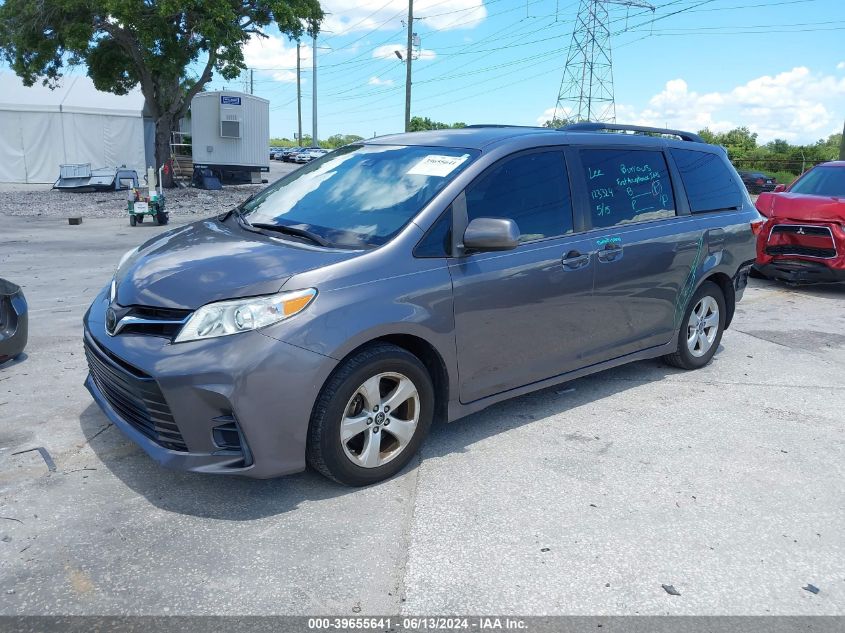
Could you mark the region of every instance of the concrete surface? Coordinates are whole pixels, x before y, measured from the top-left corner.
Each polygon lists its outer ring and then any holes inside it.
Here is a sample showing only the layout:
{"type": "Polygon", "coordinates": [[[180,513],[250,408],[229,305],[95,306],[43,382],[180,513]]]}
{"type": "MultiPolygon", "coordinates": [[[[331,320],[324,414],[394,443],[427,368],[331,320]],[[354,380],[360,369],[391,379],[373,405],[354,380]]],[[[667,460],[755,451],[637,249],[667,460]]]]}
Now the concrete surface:
{"type": "Polygon", "coordinates": [[[689,374],[653,361],[637,363],[498,405],[453,424],[434,428],[418,459],[398,478],[367,489],[344,489],[311,472],[268,482],[163,471],[108,423],[82,386],[86,371],[81,342],[81,316],[97,290],[108,282],[121,253],[164,229],[147,225],[131,229],[123,220],[88,220],[75,228],[57,220],[0,216],[0,274],[23,286],[31,307],[31,338],[26,357],[0,369],[0,614],[367,614],[392,613],[605,614],[845,614],[845,487],[843,477],[843,412],[845,394],[845,286],[796,289],[754,280],[712,365],[689,374]],[[51,474],[38,452],[15,453],[41,446],[48,450],[58,468],[51,474]],[[673,585],[682,595],[670,597],[660,585],[673,585]],[[801,588],[810,582],[821,590],[815,595],[801,588]]]}

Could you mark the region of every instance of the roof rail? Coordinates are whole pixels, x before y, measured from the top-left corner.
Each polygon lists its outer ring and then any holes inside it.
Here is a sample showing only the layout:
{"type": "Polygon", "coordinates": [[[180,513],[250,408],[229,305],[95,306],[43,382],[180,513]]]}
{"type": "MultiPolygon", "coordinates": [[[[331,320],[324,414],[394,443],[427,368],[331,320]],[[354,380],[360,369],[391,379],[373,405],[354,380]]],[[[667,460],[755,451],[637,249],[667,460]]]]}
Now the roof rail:
{"type": "Polygon", "coordinates": [[[662,128],[634,125],[619,124],[595,122],[582,122],[570,124],[557,129],[561,131],[574,132],[626,131],[642,133],[651,133],[675,136],[685,141],[705,143],[704,139],[697,134],[689,132],[666,128],[662,128]]]}
{"type": "Polygon", "coordinates": [[[511,128],[534,129],[550,129],[540,126],[528,126],[522,125],[500,124],[472,124],[464,126],[466,128],[511,128]]]}

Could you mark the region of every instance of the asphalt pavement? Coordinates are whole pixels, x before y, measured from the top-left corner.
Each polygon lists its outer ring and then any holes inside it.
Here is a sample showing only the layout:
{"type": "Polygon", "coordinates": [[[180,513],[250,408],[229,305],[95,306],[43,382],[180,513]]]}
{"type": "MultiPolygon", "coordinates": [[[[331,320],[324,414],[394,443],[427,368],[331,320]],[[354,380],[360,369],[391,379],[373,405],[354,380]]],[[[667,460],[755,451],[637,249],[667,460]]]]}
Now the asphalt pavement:
{"type": "Polygon", "coordinates": [[[121,253],[165,229],[148,225],[130,228],[124,219],[87,219],[78,227],[61,219],[0,216],[0,275],[24,287],[31,309],[31,339],[25,357],[0,369],[0,614],[485,614],[845,614],[845,479],[843,475],[843,414],[845,394],[845,285],[796,288],[754,279],[713,363],[698,372],[684,372],[655,361],[639,362],[503,403],[454,423],[434,428],[419,457],[396,479],[365,489],[342,488],[312,472],[266,481],[187,474],[161,469],[107,421],[82,385],[86,371],[81,339],[81,316],[97,291],[108,282],[121,253]],[[56,464],[54,473],[37,450],[42,446],[56,464]]]}

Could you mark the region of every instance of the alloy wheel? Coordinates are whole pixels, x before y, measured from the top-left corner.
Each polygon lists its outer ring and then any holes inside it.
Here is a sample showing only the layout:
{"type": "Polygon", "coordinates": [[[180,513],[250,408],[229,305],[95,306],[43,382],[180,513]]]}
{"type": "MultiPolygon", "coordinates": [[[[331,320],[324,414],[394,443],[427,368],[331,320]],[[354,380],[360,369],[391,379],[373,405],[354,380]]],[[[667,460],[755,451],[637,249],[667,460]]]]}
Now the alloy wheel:
{"type": "Polygon", "coordinates": [[[346,405],[340,427],[340,438],[345,455],[356,465],[366,468],[377,468],[397,457],[410,443],[415,433],[420,416],[420,398],[417,388],[411,380],[403,374],[392,372],[384,372],[367,379],[355,392],[346,405]]]}
{"type": "Polygon", "coordinates": [[[701,357],[708,353],[716,338],[719,330],[719,305],[713,297],[708,295],[701,298],[689,316],[687,331],[687,344],[690,354],[695,357],[701,357]]]}

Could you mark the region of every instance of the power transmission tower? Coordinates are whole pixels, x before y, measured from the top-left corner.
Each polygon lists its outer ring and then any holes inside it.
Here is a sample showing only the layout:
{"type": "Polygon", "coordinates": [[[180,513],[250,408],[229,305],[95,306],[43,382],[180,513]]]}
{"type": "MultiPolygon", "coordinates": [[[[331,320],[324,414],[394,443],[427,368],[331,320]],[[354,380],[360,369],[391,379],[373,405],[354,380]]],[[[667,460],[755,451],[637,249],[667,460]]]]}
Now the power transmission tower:
{"type": "Polygon", "coordinates": [[[568,52],[554,116],[573,121],[615,122],[615,107],[611,51],[611,35],[608,5],[619,5],[629,9],[635,7],[654,11],[655,7],[649,3],[638,0],[581,0],[568,52]]]}

